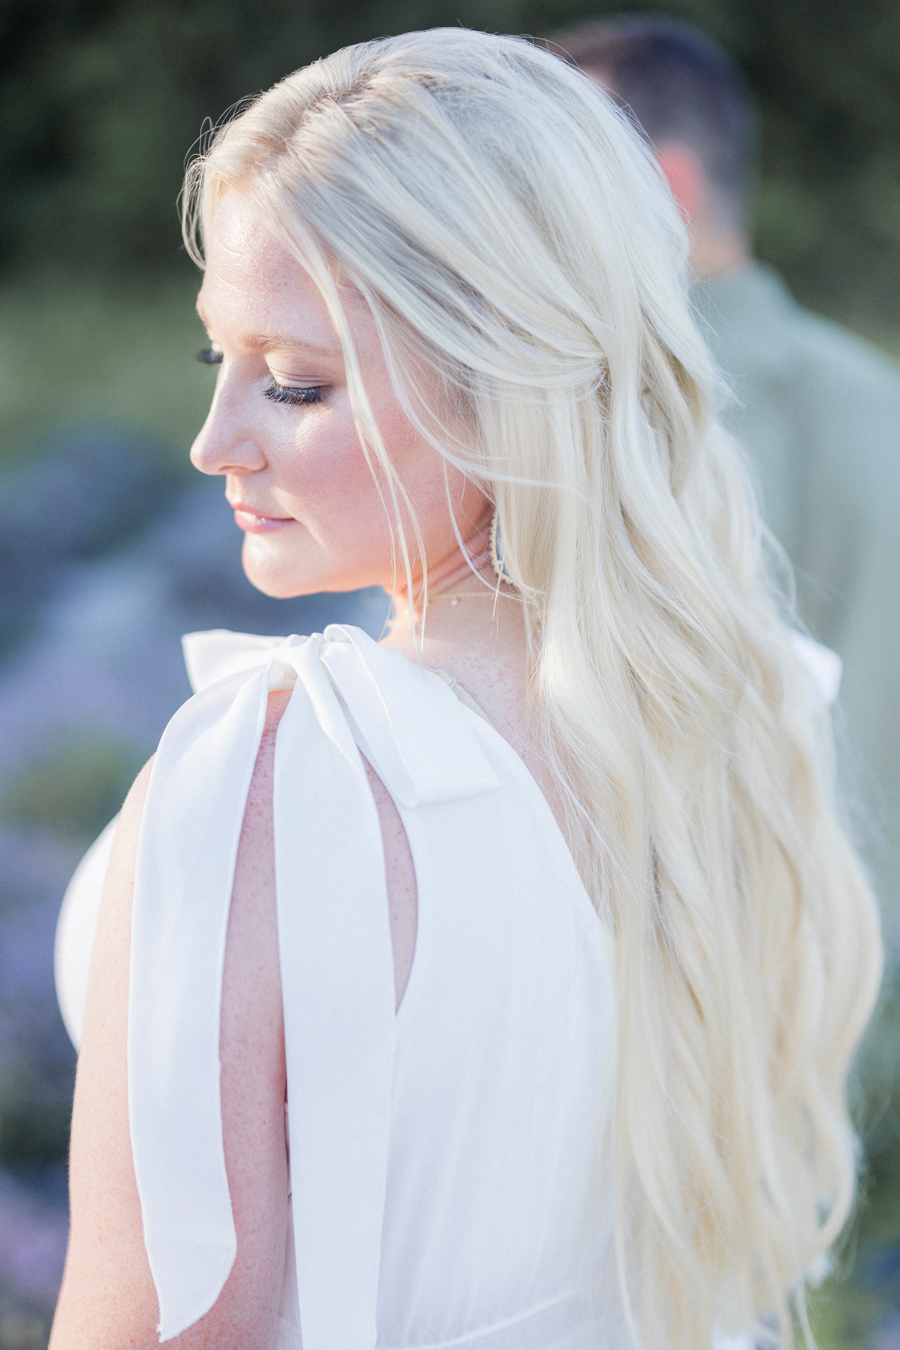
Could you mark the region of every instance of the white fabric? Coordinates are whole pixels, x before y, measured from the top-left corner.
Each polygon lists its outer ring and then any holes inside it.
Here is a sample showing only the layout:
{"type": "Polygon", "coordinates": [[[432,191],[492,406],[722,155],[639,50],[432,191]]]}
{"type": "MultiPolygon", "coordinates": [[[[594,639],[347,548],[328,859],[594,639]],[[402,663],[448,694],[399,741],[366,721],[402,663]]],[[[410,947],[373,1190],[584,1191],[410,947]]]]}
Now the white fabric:
{"type": "MultiPolygon", "coordinates": [[[[625,1350],[609,1251],[608,1158],[602,1142],[614,1091],[615,1015],[611,942],[589,901],[552,813],[520,759],[483,717],[461,703],[444,681],[346,626],[309,638],[263,638],[219,632],[186,638],[186,660],[198,693],[174,717],[162,740],[150,781],[138,855],[132,942],[129,1024],[129,1111],[146,1244],[160,1303],[161,1340],[178,1335],[213,1305],[234,1260],[235,1240],[222,1147],[218,1049],[222,963],[236,847],[270,688],[294,688],[275,741],[276,882],[289,1098],[290,1218],[278,1346],[290,1350],[625,1350]],[[418,889],[418,930],[411,978],[396,1015],[382,843],[360,750],[376,770],[398,807],[410,843],[418,889]]],[[[94,922],[110,844],[107,832],[78,871],[67,896],[57,944],[57,975],[70,1033],[77,1042],[94,922]]],[[[717,1350],[752,1350],[750,1338],[717,1338],[717,1350]]]]}
{"type": "MultiPolygon", "coordinates": [[[[234,1230],[223,1159],[218,1070],[221,973],[235,852],[269,687],[295,686],[276,739],[275,788],[276,885],[286,1031],[292,1220],[278,1343],[307,1350],[366,1350],[456,1346],[484,1350],[620,1350],[618,1321],[586,1293],[600,1278],[600,1302],[615,1303],[601,1190],[608,1166],[600,1145],[612,1098],[616,1039],[611,944],[587,897],[551,811],[519,758],[486,721],[461,703],[443,680],[347,627],[309,638],[264,639],[219,633],[186,639],[188,665],[200,689],[166,728],[151,776],[139,847],[133,918],[129,1028],[130,1127],[148,1254],[159,1298],[161,1338],[168,1339],[196,1321],[215,1302],[234,1257],[234,1230]],[[409,985],[396,1015],[382,842],[360,748],[395,800],[409,839],[419,892],[417,942],[409,985]]],[[[82,884],[66,899],[70,930],[79,911],[91,922],[82,884]]],[[[61,941],[62,987],[72,983],[61,941]]]]}
{"type": "Polygon", "coordinates": [[[77,1048],[81,1042],[92,951],[104,885],[118,819],[117,815],[106,827],[79,864],[66,890],[57,923],[54,956],[54,971],[57,997],[64,1025],[72,1043],[77,1048]]]}

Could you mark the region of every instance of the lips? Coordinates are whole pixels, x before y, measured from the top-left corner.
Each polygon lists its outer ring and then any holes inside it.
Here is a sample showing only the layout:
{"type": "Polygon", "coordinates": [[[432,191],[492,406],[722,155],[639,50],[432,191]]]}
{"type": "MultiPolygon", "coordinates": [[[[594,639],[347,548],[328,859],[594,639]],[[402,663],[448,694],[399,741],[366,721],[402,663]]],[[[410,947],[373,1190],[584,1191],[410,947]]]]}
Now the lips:
{"type": "Polygon", "coordinates": [[[246,504],[237,502],[229,502],[234,511],[235,521],[237,527],[247,532],[258,533],[272,532],[294,523],[294,518],[289,516],[285,517],[268,514],[246,504]]]}

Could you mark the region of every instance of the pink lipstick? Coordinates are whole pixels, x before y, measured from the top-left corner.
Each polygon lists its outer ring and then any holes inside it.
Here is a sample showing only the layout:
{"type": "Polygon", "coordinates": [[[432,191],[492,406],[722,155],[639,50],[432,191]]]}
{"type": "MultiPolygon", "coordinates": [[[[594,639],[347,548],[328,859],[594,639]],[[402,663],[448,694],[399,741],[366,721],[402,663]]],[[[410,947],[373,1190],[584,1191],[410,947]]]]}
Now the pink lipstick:
{"type": "Polygon", "coordinates": [[[257,533],[265,533],[272,532],[295,522],[293,517],[283,517],[266,514],[243,503],[230,503],[234,511],[235,522],[238,527],[246,532],[257,533]]]}

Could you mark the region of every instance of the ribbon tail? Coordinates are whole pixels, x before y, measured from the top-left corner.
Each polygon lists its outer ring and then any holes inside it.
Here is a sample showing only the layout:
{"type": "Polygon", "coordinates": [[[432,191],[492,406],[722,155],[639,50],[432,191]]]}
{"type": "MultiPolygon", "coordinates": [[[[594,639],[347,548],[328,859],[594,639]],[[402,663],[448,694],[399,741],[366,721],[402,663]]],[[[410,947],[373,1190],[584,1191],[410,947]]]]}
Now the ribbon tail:
{"type": "Polygon", "coordinates": [[[395,1032],[393,963],[380,825],[364,767],[313,640],[294,657],[299,680],[277,733],[274,794],[276,878],[290,1125],[291,1178],[300,1316],[304,1350],[373,1350],[376,1340],[376,1310],[386,1182],[395,1032]]]}
{"type": "Polygon", "coordinates": [[[236,1240],[224,1155],[220,1089],[220,1020],[223,967],[235,862],[249,787],[264,723],[267,695],[266,670],[222,680],[188,702],[171,721],[161,741],[149,783],[139,842],[133,903],[128,1028],[128,1088],[131,1141],[148,1258],[160,1305],[160,1340],[172,1339],[197,1321],[215,1304],[235,1260],[236,1240]]]}

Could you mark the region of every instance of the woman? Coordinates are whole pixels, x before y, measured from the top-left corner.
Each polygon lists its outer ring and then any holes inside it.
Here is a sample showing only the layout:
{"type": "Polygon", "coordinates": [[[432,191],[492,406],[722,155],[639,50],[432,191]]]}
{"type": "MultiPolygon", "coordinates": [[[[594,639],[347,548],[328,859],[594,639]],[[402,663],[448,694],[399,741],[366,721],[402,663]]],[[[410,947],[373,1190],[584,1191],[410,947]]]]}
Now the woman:
{"type": "Polygon", "coordinates": [[[718,383],[686,302],[686,233],[647,153],[610,102],[576,72],[522,41],[444,29],[350,48],[289,77],[221,129],[188,174],[186,236],[206,271],[199,302],[220,376],[211,412],[191,454],[200,471],[224,475],[251,580],[271,596],[384,584],[397,615],[380,646],[350,628],[286,640],[205,634],[187,647],[197,694],[177,715],[125,804],[109,863],[86,1010],[72,1130],[72,1238],[52,1344],[58,1350],[173,1340],[186,1346],[301,1346],[308,1350],[407,1347],[692,1350],[751,1325],[782,1346],[804,1322],[804,1271],[836,1238],[853,1202],[855,1145],[843,1097],[847,1066],[876,996],[880,952],[872,897],[836,814],[824,702],[786,625],[740,457],[714,422],[718,383]]]}

